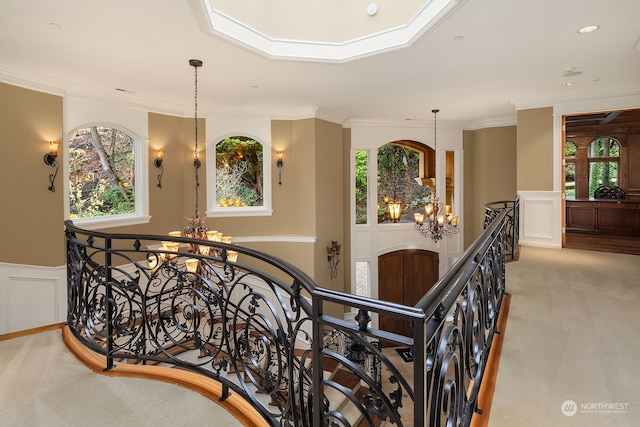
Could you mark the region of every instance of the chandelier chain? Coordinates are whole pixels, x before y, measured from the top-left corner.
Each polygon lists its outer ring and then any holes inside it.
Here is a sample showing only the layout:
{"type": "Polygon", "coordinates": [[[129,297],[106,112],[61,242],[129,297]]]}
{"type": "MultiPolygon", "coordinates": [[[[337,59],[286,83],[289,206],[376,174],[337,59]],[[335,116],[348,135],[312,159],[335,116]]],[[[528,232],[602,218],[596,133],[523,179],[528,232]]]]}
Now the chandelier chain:
{"type": "Polygon", "coordinates": [[[194,118],[195,140],[194,161],[195,183],[195,217],[199,218],[200,214],[199,209],[199,169],[201,165],[199,157],[198,132],[198,68],[202,66],[202,61],[198,60],[190,60],[189,62],[194,68],[194,118]]]}

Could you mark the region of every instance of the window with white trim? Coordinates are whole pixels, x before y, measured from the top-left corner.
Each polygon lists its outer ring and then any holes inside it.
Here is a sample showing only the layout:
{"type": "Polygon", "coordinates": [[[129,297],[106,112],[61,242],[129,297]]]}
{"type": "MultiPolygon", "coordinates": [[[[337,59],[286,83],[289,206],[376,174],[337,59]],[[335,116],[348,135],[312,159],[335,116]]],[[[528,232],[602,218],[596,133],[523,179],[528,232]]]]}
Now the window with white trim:
{"type": "Polygon", "coordinates": [[[146,216],[146,192],[143,187],[144,180],[140,179],[140,175],[147,174],[142,161],[145,157],[143,144],[132,133],[113,125],[103,124],[91,124],[74,129],[68,136],[68,160],[69,218],[80,224],[96,224],[108,222],[112,225],[125,225],[142,221],[130,221],[146,216]]]}
{"type": "Polygon", "coordinates": [[[210,216],[230,216],[267,215],[271,214],[270,203],[271,189],[270,170],[268,161],[270,154],[267,146],[254,138],[242,135],[234,135],[220,140],[214,144],[209,144],[215,155],[207,158],[215,159],[215,163],[208,161],[208,173],[214,178],[209,181],[210,200],[215,201],[206,214],[210,216]]]}

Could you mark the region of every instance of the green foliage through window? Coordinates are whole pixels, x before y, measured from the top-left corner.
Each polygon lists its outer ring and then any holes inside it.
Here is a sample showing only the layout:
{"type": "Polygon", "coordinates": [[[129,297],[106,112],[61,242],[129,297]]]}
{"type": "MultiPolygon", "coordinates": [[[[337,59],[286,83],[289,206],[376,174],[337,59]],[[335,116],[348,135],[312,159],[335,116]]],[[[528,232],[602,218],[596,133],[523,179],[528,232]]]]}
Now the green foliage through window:
{"type": "Polygon", "coordinates": [[[570,141],[566,141],[565,144],[565,198],[570,200],[575,199],[576,170],[576,165],[575,161],[577,154],[577,147],[574,143],[570,141]]]}
{"type": "Polygon", "coordinates": [[[590,143],[588,148],[589,164],[589,197],[592,198],[597,188],[604,185],[611,186],[617,186],[619,181],[618,178],[618,170],[620,147],[618,142],[614,139],[606,137],[602,137],[595,140],[590,143]]]}
{"type": "Polygon", "coordinates": [[[262,144],[248,137],[236,136],[222,140],[216,144],[216,208],[232,207],[263,206],[263,148],[262,144]]]}
{"type": "Polygon", "coordinates": [[[356,224],[367,224],[367,206],[368,184],[368,155],[366,150],[357,150],[355,153],[355,197],[356,219],[356,224]]]}
{"type": "Polygon", "coordinates": [[[386,201],[394,199],[401,202],[401,221],[413,221],[413,213],[419,211],[430,200],[431,192],[430,188],[417,183],[416,178],[421,177],[420,168],[420,153],[408,147],[395,144],[386,144],[378,149],[378,182],[377,201],[378,223],[390,221],[388,209],[386,201]]]}
{"type": "Polygon", "coordinates": [[[119,129],[106,126],[92,126],[72,131],[69,137],[69,178],[70,218],[85,218],[134,213],[135,209],[134,169],[135,161],[134,141],[132,137],[119,129]]]}

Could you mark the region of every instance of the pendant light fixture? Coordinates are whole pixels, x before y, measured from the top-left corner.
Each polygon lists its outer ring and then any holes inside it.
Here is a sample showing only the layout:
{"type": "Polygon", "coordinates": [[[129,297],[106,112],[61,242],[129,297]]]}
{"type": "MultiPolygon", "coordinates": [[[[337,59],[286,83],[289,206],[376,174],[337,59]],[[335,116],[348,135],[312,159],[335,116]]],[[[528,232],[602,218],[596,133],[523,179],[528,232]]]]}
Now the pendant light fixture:
{"type": "MultiPolygon", "coordinates": [[[[419,213],[414,213],[415,227],[424,237],[430,237],[436,243],[444,237],[451,237],[459,232],[458,226],[458,216],[453,213],[450,205],[444,205],[445,209],[444,214],[442,211],[443,205],[436,192],[435,183],[434,179],[431,196],[431,203],[424,206],[425,214],[419,213]]],[[[434,119],[434,150],[437,154],[437,124],[436,120],[439,109],[433,109],[434,119]]]]}
{"type": "Polygon", "coordinates": [[[203,217],[200,216],[199,205],[199,170],[201,164],[198,141],[198,69],[203,65],[202,61],[196,59],[192,59],[188,62],[194,69],[194,79],[195,83],[194,96],[194,123],[195,139],[193,155],[194,159],[193,163],[195,176],[195,209],[194,216],[186,218],[189,224],[184,230],[184,236],[190,238],[206,239],[208,228],[203,217]]]}

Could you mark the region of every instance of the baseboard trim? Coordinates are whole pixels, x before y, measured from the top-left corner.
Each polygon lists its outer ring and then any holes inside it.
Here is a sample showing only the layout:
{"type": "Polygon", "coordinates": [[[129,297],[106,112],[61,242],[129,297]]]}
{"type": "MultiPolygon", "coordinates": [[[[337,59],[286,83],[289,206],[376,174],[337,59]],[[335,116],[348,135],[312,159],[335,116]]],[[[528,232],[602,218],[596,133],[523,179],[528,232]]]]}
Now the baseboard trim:
{"type": "Polygon", "coordinates": [[[60,329],[64,327],[65,323],[57,323],[55,324],[49,325],[9,333],[0,335],[0,341],[3,341],[21,337],[40,333],[60,329]]]}
{"type": "Polygon", "coordinates": [[[69,327],[65,325],[62,329],[62,338],[67,347],[83,364],[96,373],[114,377],[126,377],[156,380],[178,385],[193,390],[210,399],[230,413],[246,427],[268,427],[269,425],[255,408],[248,402],[236,394],[232,394],[223,402],[219,401],[222,395],[222,384],[214,380],[192,372],[166,367],[125,364],[119,364],[109,371],[104,371],[105,365],[105,357],[90,350],[80,343],[71,331],[69,327]]]}

